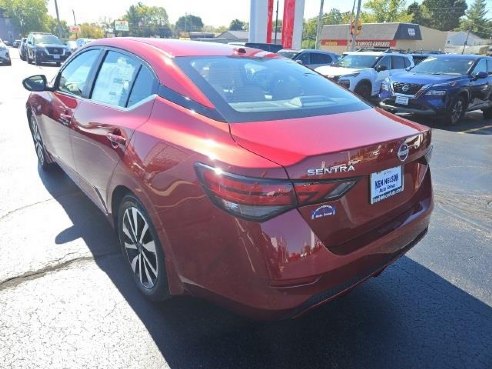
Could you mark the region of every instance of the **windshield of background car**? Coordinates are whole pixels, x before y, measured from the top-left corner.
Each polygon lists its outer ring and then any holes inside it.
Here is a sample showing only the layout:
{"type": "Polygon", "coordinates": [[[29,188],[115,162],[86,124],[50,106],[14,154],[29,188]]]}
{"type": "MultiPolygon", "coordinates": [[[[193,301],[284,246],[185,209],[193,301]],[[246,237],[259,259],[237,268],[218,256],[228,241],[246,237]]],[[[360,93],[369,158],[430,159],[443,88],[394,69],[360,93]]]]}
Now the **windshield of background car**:
{"type": "Polygon", "coordinates": [[[336,66],[351,68],[370,68],[374,67],[377,62],[380,58],[380,56],[374,55],[357,55],[349,54],[346,55],[336,63],[336,66]]]}
{"type": "Polygon", "coordinates": [[[209,57],[176,57],[176,62],[214,104],[218,112],[229,122],[239,122],[296,118],[362,110],[371,108],[352,94],[318,74],[299,64],[290,60],[282,58],[209,57]]]}
{"type": "Polygon", "coordinates": [[[63,45],[63,44],[56,36],[52,35],[35,35],[34,38],[36,44],[56,44],[63,45]]]}
{"type": "Polygon", "coordinates": [[[467,74],[470,69],[473,65],[476,59],[444,57],[428,57],[412,69],[412,72],[422,74],[432,74],[437,75],[442,74],[459,75],[463,75],[467,74]]]}

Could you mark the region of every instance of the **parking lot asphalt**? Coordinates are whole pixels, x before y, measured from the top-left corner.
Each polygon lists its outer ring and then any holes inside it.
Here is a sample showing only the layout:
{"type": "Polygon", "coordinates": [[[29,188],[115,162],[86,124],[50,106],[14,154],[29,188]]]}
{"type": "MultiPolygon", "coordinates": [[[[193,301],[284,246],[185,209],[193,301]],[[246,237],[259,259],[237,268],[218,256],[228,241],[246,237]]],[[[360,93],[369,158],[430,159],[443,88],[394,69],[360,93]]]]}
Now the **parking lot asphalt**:
{"type": "Polygon", "coordinates": [[[41,73],[53,76],[58,68],[47,66],[33,66],[19,60],[14,49],[13,67],[0,67],[0,276],[0,368],[379,368],[492,368],[492,120],[484,120],[480,112],[468,113],[464,121],[455,127],[442,127],[431,120],[420,121],[433,127],[434,153],[431,161],[436,205],[428,235],[405,256],[378,277],[370,280],[347,295],[295,320],[275,322],[254,322],[196,298],[180,298],[157,304],[147,302],[138,292],[125,266],[112,229],[96,208],[59,169],[47,175],[39,170],[25,117],[25,101],[28,95],[19,82],[26,76],[41,73]]]}

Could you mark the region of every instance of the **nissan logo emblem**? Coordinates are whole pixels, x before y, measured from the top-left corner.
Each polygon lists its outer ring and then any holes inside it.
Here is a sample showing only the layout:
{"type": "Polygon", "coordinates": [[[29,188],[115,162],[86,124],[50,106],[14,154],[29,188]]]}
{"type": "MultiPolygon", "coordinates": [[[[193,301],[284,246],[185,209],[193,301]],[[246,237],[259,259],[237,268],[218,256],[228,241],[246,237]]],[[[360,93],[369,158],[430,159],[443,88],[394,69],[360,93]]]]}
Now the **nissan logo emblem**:
{"type": "Polygon", "coordinates": [[[402,162],[406,160],[409,154],[409,148],[407,144],[403,143],[399,148],[397,154],[398,157],[401,162],[402,160],[402,162]]]}
{"type": "Polygon", "coordinates": [[[407,84],[406,84],[402,87],[402,91],[404,92],[408,92],[410,88],[411,87],[407,84]]]}

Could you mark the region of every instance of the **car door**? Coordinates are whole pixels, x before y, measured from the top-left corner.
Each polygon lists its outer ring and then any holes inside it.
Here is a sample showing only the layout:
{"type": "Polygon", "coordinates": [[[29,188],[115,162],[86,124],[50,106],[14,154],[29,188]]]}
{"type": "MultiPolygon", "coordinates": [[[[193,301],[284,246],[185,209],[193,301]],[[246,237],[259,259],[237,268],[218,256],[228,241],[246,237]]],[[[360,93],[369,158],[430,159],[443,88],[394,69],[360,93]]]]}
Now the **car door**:
{"type": "Polygon", "coordinates": [[[74,167],[73,155],[70,140],[70,129],[74,123],[72,119],[73,117],[73,112],[87,93],[87,81],[89,81],[95,65],[100,54],[100,50],[89,50],[80,54],[75,57],[61,69],[55,81],[54,90],[50,95],[51,101],[48,101],[49,106],[42,118],[43,140],[49,152],[69,175],[72,176],[74,167]]]}
{"type": "Polygon", "coordinates": [[[387,55],[385,55],[378,61],[374,67],[375,70],[376,68],[377,74],[373,87],[372,95],[379,93],[382,81],[390,75],[391,65],[391,56],[387,55]]]}
{"type": "Polygon", "coordinates": [[[479,72],[487,73],[487,62],[485,58],[481,58],[476,64],[473,68],[471,72],[469,109],[482,106],[488,103],[487,101],[489,98],[491,91],[491,86],[489,82],[489,78],[478,78],[477,76],[479,72]]]}
{"type": "Polygon", "coordinates": [[[74,124],[71,131],[71,139],[76,169],[81,179],[81,187],[84,191],[103,211],[107,211],[106,206],[106,200],[107,185],[116,166],[123,157],[128,144],[135,129],[147,121],[151,113],[157,86],[157,80],[148,66],[142,61],[131,55],[121,51],[108,50],[95,79],[90,99],[81,102],[74,113],[74,124]]]}

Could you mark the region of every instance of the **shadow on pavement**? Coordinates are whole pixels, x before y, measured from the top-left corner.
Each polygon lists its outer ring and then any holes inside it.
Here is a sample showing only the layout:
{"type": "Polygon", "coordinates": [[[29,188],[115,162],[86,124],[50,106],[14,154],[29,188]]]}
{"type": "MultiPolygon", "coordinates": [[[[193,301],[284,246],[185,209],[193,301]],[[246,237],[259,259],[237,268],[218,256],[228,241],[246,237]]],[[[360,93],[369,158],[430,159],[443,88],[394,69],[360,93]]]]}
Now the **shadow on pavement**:
{"type": "Polygon", "coordinates": [[[376,279],[372,279],[349,294],[296,320],[267,323],[252,322],[199,299],[179,298],[163,303],[155,304],[146,301],[136,288],[123,258],[118,256],[119,248],[112,228],[99,211],[59,169],[42,177],[45,186],[63,207],[73,223],[72,227],[59,233],[54,242],[61,243],[81,236],[95,257],[97,265],[105,272],[145,326],[171,368],[375,368],[492,368],[492,308],[405,256],[376,279]],[[116,257],[102,257],[112,253],[116,257]]]}

